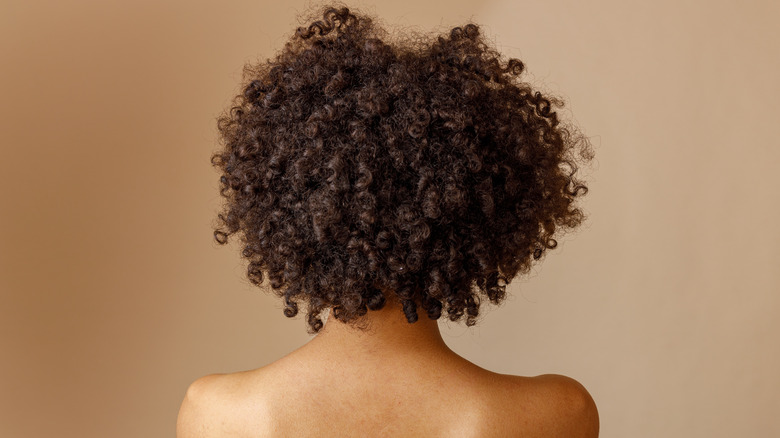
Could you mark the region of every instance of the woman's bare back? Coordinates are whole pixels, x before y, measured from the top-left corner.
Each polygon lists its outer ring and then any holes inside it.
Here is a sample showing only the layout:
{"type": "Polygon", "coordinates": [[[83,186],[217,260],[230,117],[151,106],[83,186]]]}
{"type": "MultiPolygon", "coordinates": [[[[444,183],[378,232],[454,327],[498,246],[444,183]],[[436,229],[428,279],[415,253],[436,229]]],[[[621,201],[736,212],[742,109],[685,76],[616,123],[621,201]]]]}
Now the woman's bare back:
{"type": "Polygon", "coordinates": [[[471,363],[454,353],[437,355],[412,354],[387,360],[368,362],[358,357],[314,358],[304,351],[299,350],[263,368],[239,373],[210,375],[191,384],[180,414],[178,429],[180,438],[208,436],[294,437],[375,437],[421,437],[596,437],[598,433],[598,416],[592,398],[578,382],[564,376],[547,375],[530,378],[493,373],[471,363]]]}

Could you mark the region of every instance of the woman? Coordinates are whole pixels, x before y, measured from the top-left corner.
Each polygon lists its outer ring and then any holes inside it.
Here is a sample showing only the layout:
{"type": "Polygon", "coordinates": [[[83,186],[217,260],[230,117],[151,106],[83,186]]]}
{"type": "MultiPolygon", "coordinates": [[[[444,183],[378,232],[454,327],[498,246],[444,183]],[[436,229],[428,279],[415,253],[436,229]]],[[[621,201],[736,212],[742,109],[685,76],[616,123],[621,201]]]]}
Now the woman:
{"type": "Polygon", "coordinates": [[[500,54],[485,43],[476,24],[453,28],[448,36],[411,36],[392,45],[372,18],[343,7],[323,7],[322,18],[298,29],[275,59],[247,68],[242,92],[218,123],[224,146],[211,160],[221,171],[221,193],[227,201],[214,237],[223,245],[233,233],[240,236],[251,282],[261,287],[266,276],[273,291],[283,299],[285,316],[294,317],[305,304],[308,331],[316,336],[305,345],[270,365],[252,371],[205,376],[191,385],[181,407],[177,427],[178,437],[266,436],[597,437],[599,416],[591,396],[576,380],[556,375],[524,377],[492,373],[455,354],[443,341],[436,321],[442,316],[474,326],[483,296],[496,305],[504,300],[506,284],[556,246],[555,233],[578,226],[584,215],[573,203],[588,190],[575,176],[578,160],[591,158],[587,142],[573,127],[562,125],[552,107],[561,104],[516,80],[525,67],[517,58],[502,62],[500,54]]]}

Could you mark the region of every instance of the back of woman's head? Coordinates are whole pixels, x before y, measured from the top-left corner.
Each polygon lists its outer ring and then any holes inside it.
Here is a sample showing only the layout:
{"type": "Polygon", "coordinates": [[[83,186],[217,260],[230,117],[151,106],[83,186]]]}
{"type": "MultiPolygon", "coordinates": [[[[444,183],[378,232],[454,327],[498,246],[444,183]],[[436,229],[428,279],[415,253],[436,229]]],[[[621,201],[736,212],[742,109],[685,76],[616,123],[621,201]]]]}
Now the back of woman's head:
{"type": "Polygon", "coordinates": [[[574,201],[588,190],[575,176],[578,163],[591,157],[588,141],[571,125],[561,123],[554,108],[563,102],[540,93],[518,79],[525,67],[518,59],[505,60],[487,44],[475,23],[453,28],[448,35],[389,40],[372,18],[343,7],[322,7],[321,18],[299,28],[273,60],[246,66],[242,91],[217,123],[224,147],[212,156],[212,163],[221,170],[221,194],[227,199],[214,234],[221,245],[234,233],[240,236],[251,282],[261,287],[266,276],[274,292],[283,299],[287,317],[295,316],[304,303],[310,333],[322,328],[321,311],[332,307],[332,317],[351,323],[368,312],[382,308],[390,294],[402,303],[407,321],[416,322],[419,310],[431,319],[446,318],[474,325],[483,296],[496,304],[504,300],[506,284],[557,245],[554,236],[579,225],[585,217],[574,201]]]}

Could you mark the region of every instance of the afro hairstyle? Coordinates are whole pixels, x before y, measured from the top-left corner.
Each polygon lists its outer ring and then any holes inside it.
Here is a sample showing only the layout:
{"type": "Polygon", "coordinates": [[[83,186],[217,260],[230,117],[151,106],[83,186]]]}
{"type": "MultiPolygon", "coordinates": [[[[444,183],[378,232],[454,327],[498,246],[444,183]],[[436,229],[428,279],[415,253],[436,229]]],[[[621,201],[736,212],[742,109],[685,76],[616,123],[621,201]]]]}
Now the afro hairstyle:
{"type": "Polygon", "coordinates": [[[214,240],[224,245],[234,233],[240,238],[249,281],[262,288],[267,277],[273,292],[283,300],[285,316],[294,317],[305,304],[309,334],[322,328],[321,312],[331,308],[331,316],[345,323],[356,322],[369,311],[383,308],[389,297],[400,302],[407,322],[416,323],[421,308],[427,317],[475,324],[483,297],[498,305],[505,299],[507,284],[558,244],[554,236],[580,225],[585,216],[575,201],[587,192],[587,186],[575,176],[579,166],[593,157],[588,140],[571,123],[562,123],[556,111],[564,102],[538,91],[519,79],[526,66],[517,58],[504,59],[485,39],[478,24],[469,23],[442,34],[412,34],[390,39],[374,18],[341,5],[322,6],[306,26],[298,27],[275,58],[244,66],[241,91],[217,120],[221,146],[210,158],[220,173],[220,193],[225,202],[214,228],[214,240]]]}

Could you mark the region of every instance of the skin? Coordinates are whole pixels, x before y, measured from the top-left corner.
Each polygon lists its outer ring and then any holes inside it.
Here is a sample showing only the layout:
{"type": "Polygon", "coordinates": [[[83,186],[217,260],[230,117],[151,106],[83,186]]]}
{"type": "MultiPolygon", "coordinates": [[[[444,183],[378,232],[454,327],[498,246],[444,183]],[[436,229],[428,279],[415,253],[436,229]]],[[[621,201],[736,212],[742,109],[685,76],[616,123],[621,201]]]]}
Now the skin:
{"type": "Polygon", "coordinates": [[[311,341],[284,357],[262,368],[236,373],[207,375],[190,384],[180,410],[177,425],[177,438],[224,437],[320,437],[324,436],[355,437],[375,436],[380,437],[547,437],[590,438],[598,436],[599,420],[595,403],[585,388],[573,379],[558,375],[525,377],[494,373],[469,362],[449,349],[441,337],[437,321],[428,319],[422,312],[417,323],[408,324],[397,302],[389,301],[383,310],[369,311],[364,319],[370,330],[364,333],[331,317],[311,341]]]}

